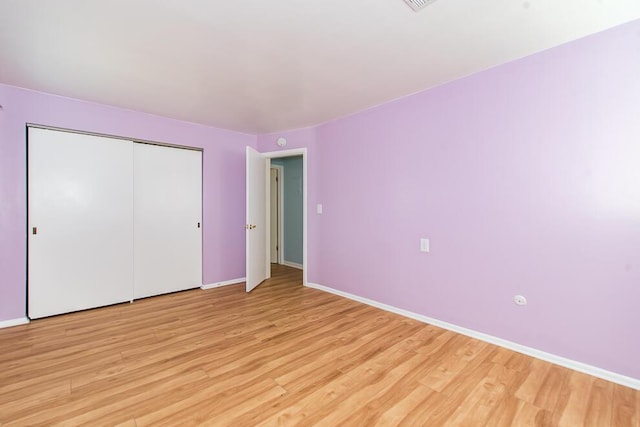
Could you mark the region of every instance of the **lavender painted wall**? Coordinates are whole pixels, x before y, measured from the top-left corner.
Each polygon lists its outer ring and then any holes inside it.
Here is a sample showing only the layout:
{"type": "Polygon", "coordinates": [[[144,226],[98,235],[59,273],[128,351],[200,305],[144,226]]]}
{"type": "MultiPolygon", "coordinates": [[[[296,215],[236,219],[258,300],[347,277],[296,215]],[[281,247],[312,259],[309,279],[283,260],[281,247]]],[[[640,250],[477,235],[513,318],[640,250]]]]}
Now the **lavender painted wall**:
{"type": "Polygon", "coordinates": [[[25,123],[32,123],[204,148],[203,159],[203,282],[207,284],[244,277],[245,167],[245,145],[256,146],[257,136],[244,134],[76,100],[0,85],[0,104],[4,107],[0,113],[0,321],[25,316],[26,264],[26,162],[25,123]]]}
{"type": "Polygon", "coordinates": [[[308,280],[635,378],[640,379],[640,309],[640,56],[640,22],[635,22],[318,127],[313,162],[318,186],[310,204],[324,203],[324,214],[314,217],[317,240],[310,245],[316,262],[308,280]],[[431,254],[419,253],[419,237],[431,239],[431,254]],[[511,301],[515,294],[525,294],[530,304],[520,308],[511,301]]]}

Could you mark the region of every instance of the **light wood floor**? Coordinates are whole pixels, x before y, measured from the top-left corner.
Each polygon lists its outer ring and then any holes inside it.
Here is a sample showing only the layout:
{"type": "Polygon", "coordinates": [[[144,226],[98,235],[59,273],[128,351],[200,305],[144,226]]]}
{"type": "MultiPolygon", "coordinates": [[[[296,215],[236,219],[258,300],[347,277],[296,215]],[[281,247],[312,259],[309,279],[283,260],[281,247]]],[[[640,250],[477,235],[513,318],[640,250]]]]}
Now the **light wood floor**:
{"type": "Polygon", "coordinates": [[[247,296],[242,284],[209,290],[194,290],[110,307],[39,320],[27,325],[0,330],[0,422],[1,426],[62,425],[184,426],[193,425],[313,425],[336,426],[400,425],[507,426],[639,426],[640,414],[639,392],[349,300],[301,286],[301,271],[279,266],[271,279],[247,296]]]}

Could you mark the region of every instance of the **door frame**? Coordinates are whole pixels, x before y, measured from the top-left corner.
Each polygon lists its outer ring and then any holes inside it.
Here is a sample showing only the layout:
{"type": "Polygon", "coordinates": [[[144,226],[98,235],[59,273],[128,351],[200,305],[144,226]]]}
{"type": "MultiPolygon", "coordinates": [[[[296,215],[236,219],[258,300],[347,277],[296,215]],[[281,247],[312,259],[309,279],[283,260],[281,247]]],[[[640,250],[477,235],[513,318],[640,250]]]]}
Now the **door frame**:
{"type": "Polygon", "coordinates": [[[279,242],[277,254],[277,263],[282,264],[284,260],[284,166],[276,164],[270,164],[270,168],[278,170],[278,183],[277,185],[279,198],[277,203],[278,215],[279,215],[277,227],[278,227],[278,238],[279,242]]]}
{"type": "MultiPolygon", "coordinates": [[[[307,148],[299,148],[295,149],[291,149],[278,151],[266,152],[260,153],[269,160],[269,170],[270,170],[272,158],[279,158],[297,156],[302,156],[303,164],[303,285],[306,286],[308,282],[308,259],[307,254],[308,240],[307,225],[308,227],[307,214],[308,187],[307,162],[307,148]]],[[[267,247],[268,265],[270,265],[270,233],[267,234],[267,247]]],[[[269,222],[269,197],[266,197],[265,203],[267,204],[267,222],[269,222]]],[[[272,277],[269,270],[268,278],[272,277]]],[[[270,192],[270,186],[268,186],[269,190],[270,192]]]]}

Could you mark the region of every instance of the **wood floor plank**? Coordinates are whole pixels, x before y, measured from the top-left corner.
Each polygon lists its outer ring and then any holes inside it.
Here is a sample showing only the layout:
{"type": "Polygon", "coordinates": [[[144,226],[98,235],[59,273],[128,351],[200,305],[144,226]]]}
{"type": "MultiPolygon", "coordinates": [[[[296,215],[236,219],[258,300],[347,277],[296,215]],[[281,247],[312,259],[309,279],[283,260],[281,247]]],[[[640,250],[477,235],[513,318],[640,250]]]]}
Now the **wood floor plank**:
{"type": "Polygon", "coordinates": [[[613,394],[613,405],[612,425],[626,425],[640,427],[640,406],[637,405],[638,399],[640,399],[640,392],[635,392],[631,389],[619,387],[614,387],[613,394]]]}
{"type": "Polygon", "coordinates": [[[301,285],[302,271],[274,264],[272,278],[247,295],[242,284],[207,290],[191,290],[98,309],[36,320],[28,324],[0,330],[0,426],[46,425],[137,426],[213,425],[230,426],[346,425],[413,426],[592,426],[640,427],[640,391],[629,389],[449,331],[301,285]]]}
{"type": "Polygon", "coordinates": [[[613,397],[614,384],[601,379],[594,379],[587,406],[588,410],[585,416],[585,426],[593,426],[612,425],[613,397]]]}
{"type": "Polygon", "coordinates": [[[12,417],[7,418],[7,426],[17,426],[61,423],[70,426],[93,422],[106,419],[107,421],[100,424],[107,425],[118,422],[123,422],[132,416],[128,413],[133,405],[142,403],[176,387],[180,387],[207,378],[204,372],[195,372],[181,375],[176,372],[168,372],[163,376],[153,376],[142,382],[136,382],[112,389],[107,389],[101,392],[88,394],[73,394],[49,402],[45,405],[38,405],[23,411],[15,411],[12,417]]]}
{"type": "Polygon", "coordinates": [[[588,403],[594,378],[577,372],[571,372],[569,380],[569,398],[566,406],[559,419],[559,425],[566,426],[584,425],[588,407],[588,403]]]}
{"type": "Polygon", "coordinates": [[[404,396],[381,413],[377,420],[372,421],[371,425],[385,426],[408,425],[419,425],[424,422],[423,420],[427,419],[430,411],[429,399],[436,395],[435,391],[416,382],[416,383],[405,385],[405,392],[404,396]]]}
{"type": "Polygon", "coordinates": [[[567,385],[568,377],[571,372],[567,369],[559,366],[553,366],[548,370],[532,404],[536,406],[550,411],[557,407],[557,405],[562,404],[562,398],[564,389],[567,385]]]}
{"type": "MultiPolygon", "coordinates": [[[[503,401],[507,401],[511,391],[515,390],[526,379],[526,374],[508,368],[504,365],[493,363],[489,371],[469,394],[467,398],[462,402],[453,415],[447,422],[453,425],[485,425],[493,414],[498,408],[505,409],[501,404],[503,401]]],[[[510,408],[506,410],[514,410],[514,408],[510,408]]]]}
{"type": "Polygon", "coordinates": [[[337,409],[332,411],[330,415],[322,419],[317,425],[371,425],[383,415],[420,386],[415,377],[414,372],[424,361],[425,356],[418,353],[402,352],[396,352],[391,355],[382,354],[374,360],[347,374],[356,379],[366,380],[367,382],[342,402],[337,409]],[[394,368],[390,370],[386,363],[393,364],[394,368]]]}
{"type": "Polygon", "coordinates": [[[531,363],[529,371],[530,373],[525,381],[515,393],[516,397],[526,402],[533,404],[537,397],[539,391],[542,386],[549,371],[553,365],[542,360],[534,359],[531,363]]]}

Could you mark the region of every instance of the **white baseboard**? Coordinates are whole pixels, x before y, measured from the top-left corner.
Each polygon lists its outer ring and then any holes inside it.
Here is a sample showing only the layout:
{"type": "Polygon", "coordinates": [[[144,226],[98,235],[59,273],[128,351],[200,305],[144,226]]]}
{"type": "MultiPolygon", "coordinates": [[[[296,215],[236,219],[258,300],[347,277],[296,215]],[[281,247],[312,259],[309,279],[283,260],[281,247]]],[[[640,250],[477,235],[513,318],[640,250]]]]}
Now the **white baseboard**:
{"type": "Polygon", "coordinates": [[[2,321],[0,321],[0,329],[2,328],[6,328],[20,325],[27,324],[31,321],[26,317],[22,317],[24,318],[11,319],[2,321]]]}
{"type": "Polygon", "coordinates": [[[283,265],[303,270],[303,265],[301,264],[296,263],[284,260],[282,263],[282,265],[283,265]]]}
{"type": "Polygon", "coordinates": [[[529,347],[487,334],[435,319],[362,297],[328,287],[314,283],[307,283],[306,286],[327,292],[410,318],[455,332],[493,344],[539,359],[596,377],[638,390],[640,390],[640,379],[630,377],[566,358],[529,347]]]}
{"type": "Polygon", "coordinates": [[[226,281],[209,284],[203,285],[201,287],[203,290],[216,288],[225,286],[232,285],[245,282],[247,278],[242,278],[234,279],[226,281]]]}

